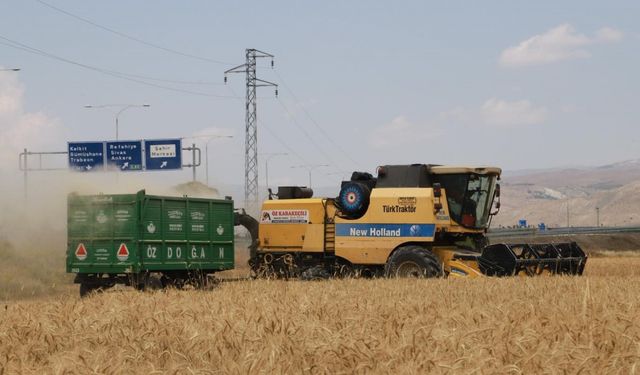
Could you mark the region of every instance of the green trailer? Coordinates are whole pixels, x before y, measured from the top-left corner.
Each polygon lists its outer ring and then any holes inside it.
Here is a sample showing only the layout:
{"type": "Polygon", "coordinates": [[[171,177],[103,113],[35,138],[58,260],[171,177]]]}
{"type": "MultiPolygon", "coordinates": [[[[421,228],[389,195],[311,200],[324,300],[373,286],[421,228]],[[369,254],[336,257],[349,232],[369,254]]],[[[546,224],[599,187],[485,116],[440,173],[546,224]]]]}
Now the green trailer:
{"type": "Polygon", "coordinates": [[[189,284],[195,287],[204,287],[213,273],[234,268],[234,214],[233,201],[229,199],[207,199],[186,197],[148,196],[143,189],[135,194],[97,195],[80,195],[72,193],[68,197],[68,236],[66,266],[67,272],[76,274],[74,282],[80,284],[81,296],[97,289],[105,289],[120,283],[140,289],[173,286],[180,288],[189,284]]]}

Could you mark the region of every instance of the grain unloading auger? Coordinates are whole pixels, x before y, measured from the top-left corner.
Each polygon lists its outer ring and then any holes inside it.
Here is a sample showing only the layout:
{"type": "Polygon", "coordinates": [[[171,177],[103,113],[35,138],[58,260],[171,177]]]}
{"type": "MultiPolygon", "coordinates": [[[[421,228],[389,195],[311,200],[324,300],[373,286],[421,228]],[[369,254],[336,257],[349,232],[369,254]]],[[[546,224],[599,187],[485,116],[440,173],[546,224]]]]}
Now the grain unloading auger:
{"type": "Polygon", "coordinates": [[[391,277],[461,277],[557,274],[581,275],[588,257],[575,242],[550,244],[489,244],[486,234],[492,215],[497,214],[500,206],[499,167],[459,167],[416,164],[380,166],[375,177],[368,173],[354,172],[350,181],[343,181],[337,198],[312,198],[312,190],[304,187],[281,187],[264,202],[258,221],[237,212],[236,222],[251,228],[253,239],[250,264],[256,275],[311,278],[324,278],[334,275],[386,276],[391,277]]]}

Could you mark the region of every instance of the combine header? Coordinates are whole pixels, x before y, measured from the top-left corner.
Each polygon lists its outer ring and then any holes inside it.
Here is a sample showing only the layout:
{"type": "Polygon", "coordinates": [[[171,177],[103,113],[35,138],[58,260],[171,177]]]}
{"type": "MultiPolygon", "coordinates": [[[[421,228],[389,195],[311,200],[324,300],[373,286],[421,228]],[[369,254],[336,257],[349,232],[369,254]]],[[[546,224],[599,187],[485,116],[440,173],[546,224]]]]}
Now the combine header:
{"type": "Polygon", "coordinates": [[[557,274],[582,275],[586,262],[586,256],[583,250],[574,242],[569,243],[527,244],[500,244],[490,245],[482,249],[479,266],[483,274],[490,276],[502,276],[525,275],[530,276],[539,275],[544,273],[557,274]]]}
{"type": "Polygon", "coordinates": [[[354,172],[349,181],[343,181],[337,198],[312,198],[312,190],[304,187],[281,187],[265,201],[258,221],[243,213],[236,213],[236,223],[248,227],[254,239],[251,249],[250,265],[257,276],[296,277],[311,279],[345,275],[402,277],[461,277],[557,274],[581,275],[588,257],[576,243],[538,244],[489,244],[485,235],[493,215],[497,214],[500,204],[499,167],[456,167],[415,164],[380,166],[375,177],[368,173],[354,172]]]}

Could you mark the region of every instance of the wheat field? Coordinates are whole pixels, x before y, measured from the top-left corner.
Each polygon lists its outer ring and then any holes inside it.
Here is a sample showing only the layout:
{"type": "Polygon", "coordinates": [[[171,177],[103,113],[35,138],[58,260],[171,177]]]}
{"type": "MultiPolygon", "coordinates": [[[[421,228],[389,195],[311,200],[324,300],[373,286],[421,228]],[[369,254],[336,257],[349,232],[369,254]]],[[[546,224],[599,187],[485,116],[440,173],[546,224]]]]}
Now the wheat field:
{"type": "Polygon", "coordinates": [[[203,374],[226,373],[533,373],[637,373],[640,361],[640,258],[635,257],[591,258],[584,276],[464,280],[456,279],[402,280],[337,280],[313,282],[260,280],[222,283],[212,291],[179,291],[139,292],[123,289],[95,295],[81,300],[75,290],[54,298],[43,298],[27,301],[6,301],[0,308],[0,373],[192,373],[203,374]]]}

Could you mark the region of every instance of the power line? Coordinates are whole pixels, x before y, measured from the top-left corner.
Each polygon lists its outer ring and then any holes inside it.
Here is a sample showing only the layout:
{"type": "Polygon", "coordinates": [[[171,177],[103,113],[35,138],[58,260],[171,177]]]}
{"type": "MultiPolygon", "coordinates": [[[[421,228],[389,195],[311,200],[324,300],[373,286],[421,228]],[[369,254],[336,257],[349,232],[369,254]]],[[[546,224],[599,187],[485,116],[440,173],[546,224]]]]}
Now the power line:
{"type": "MultiPolygon", "coordinates": [[[[303,157],[284,141],[273,131],[267,126],[266,127],[263,123],[261,126],[265,129],[266,129],[269,134],[293,155],[297,157],[299,159],[306,164],[307,164],[307,160],[303,157]]],[[[229,89],[233,96],[239,100],[243,99],[241,98],[237,95],[237,93],[230,87],[232,86],[225,86],[229,89]]]]}
{"type": "Polygon", "coordinates": [[[284,147],[292,154],[302,161],[304,164],[308,163],[307,160],[294,150],[276,134],[267,126],[262,125],[263,128],[267,130],[269,134],[273,137],[284,147]]]}
{"type": "Polygon", "coordinates": [[[293,122],[301,131],[309,141],[310,143],[314,145],[317,150],[335,167],[339,169],[338,164],[333,161],[333,160],[320,146],[299,123],[295,117],[284,104],[280,98],[278,101],[293,122]]]}
{"type": "Polygon", "coordinates": [[[278,72],[277,69],[273,69],[275,74],[285,88],[291,95],[297,104],[298,107],[300,107],[309,119],[327,140],[332,144],[345,156],[352,162],[356,165],[360,165],[360,163],[353,159],[339,144],[335,142],[317,122],[310,114],[307,110],[301,103],[282,77],[278,72]]]}
{"type": "Polygon", "coordinates": [[[58,12],[108,32],[144,45],[178,55],[207,62],[224,65],[233,65],[230,63],[183,52],[170,48],[161,46],[157,44],[150,42],[141,39],[102,25],[50,4],[41,0],[34,0],[37,2],[58,12]]]}
{"type": "MultiPolygon", "coordinates": [[[[309,141],[331,164],[339,170],[342,170],[313,138],[297,120],[295,116],[291,112],[280,98],[276,98],[284,110],[291,120],[300,130],[309,141]]],[[[301,160],[306,164],[308,164],[306,160],[296,152],[270,129],[266,126],[265,128],[272,136],[290,152],[301,160]]],[[[239,99],[239,97],[233,89],[228,86],[233,95],[239,99]]],[[[294,98],[293,92],[285,85],[294,98]]],[[[352,159],[351,159],[354,164],[359,164],[352,159]]],[[[315,125],[319,127],[319,125],[314,121],[315,125]]],[[[278,76],[282,82],[282,78],[278,75],[278,76]]],[[[307,111],[307,116],[311,116],[307,111]]],[[[324,134],[327,138],[328,135],[324,134]]]]}
{"type": "MultiPolygon", "coordinates": [[[[0,44],[52,59],[63,62],[97,72],[114,77],[161,89],[183,93],[194,95],[219,98],[223,99],[234,98],[230,96],[207,93],[160,85],[155,83],[144,81],[142,80],[142,76],[119,72],[89,65],[65,58],[50,53],[27,45],[13,40],[0,35],[0,39],[7,41],[5,42],[0,41],[0,44]],[[139,77],[139,79],[134,77],[139,77]]],[[[144,78],[154,80],[149,77],[144,78]]]]}
{"type": "Polygon", "coordinates": [[[201,96],[221,98],[232,98],[227,96],[199,92],[161,85],[134,78],[134,75],[118,72],[81,63],[55,55],[49,53],[9,39],[2,36],[0,38],[9,42],[9,43],[0,42],[1,44],[38,55],[56,60],[97,72],[114,77],[153,87],[178,92],[201,96]]]}
{"type": "Polygon", "coordinates": [[[198,85],[217,86],[221,86],[225,84],[221,82],[199,81],[194,81],[178,80],[168,79],[156,78],[147,76],[125,73],[119,72],[123,75],[131,77],[144,79],[153,81],[169,83],[175,84],[190,85],[198,85]]]}

